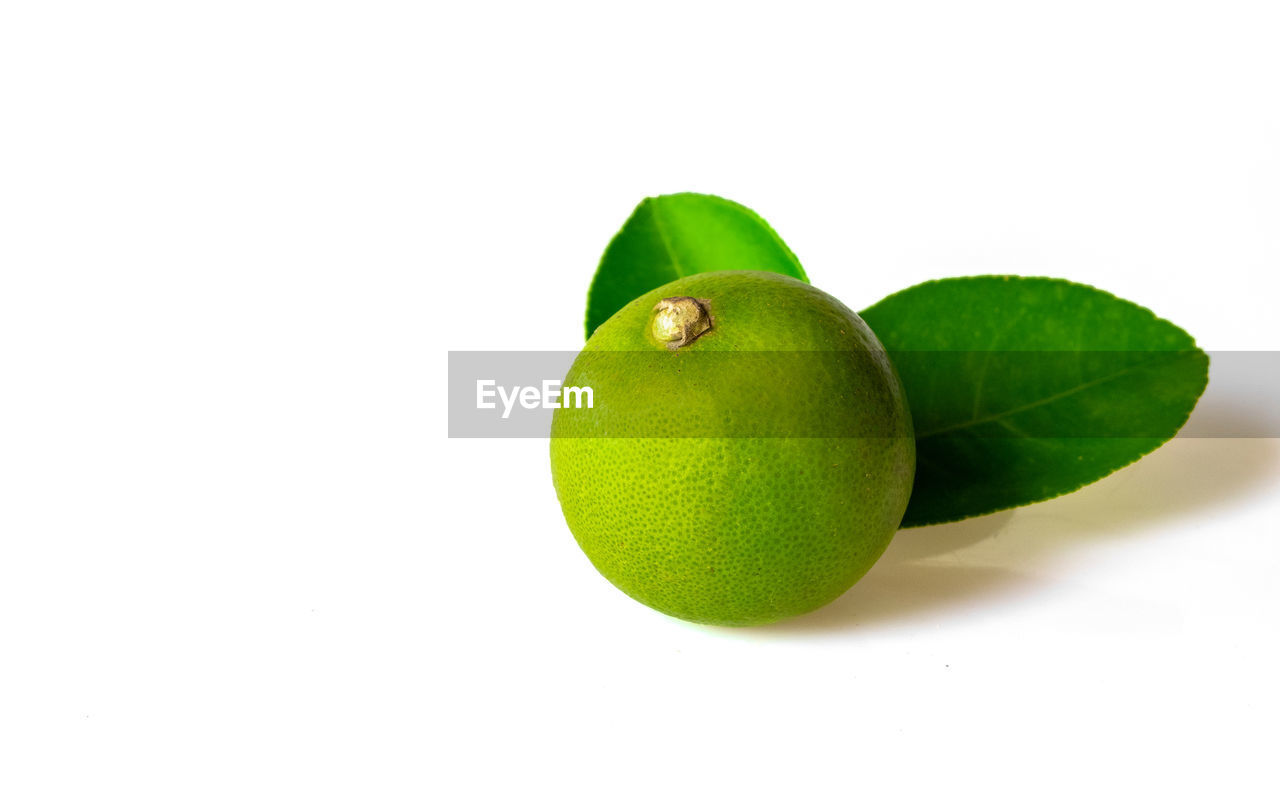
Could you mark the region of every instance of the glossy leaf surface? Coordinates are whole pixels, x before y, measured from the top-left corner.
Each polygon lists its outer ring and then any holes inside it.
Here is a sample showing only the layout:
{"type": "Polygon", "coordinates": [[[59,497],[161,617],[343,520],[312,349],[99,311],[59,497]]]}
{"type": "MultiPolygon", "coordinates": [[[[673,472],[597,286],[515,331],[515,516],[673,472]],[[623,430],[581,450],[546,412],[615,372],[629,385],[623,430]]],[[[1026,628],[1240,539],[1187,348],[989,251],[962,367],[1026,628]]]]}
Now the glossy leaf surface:
{"type": "Polygon", "coordinates": [[[607,247],[589,290],[586,323],[587,336],[630,301],[670,281],[694,274],[722,270],[756,270],[783,274],[808,282],[804,272],[794,254],[763,219],[744,206],[719,197],[693,193],[681,193],[644,199],[607,247]]]}
{"type": "Polygon", "coordinates": [[[1208,359],[1186,332],[1138,305],[1085,285],[1056,279],[988,276],[931,281],[903,290],[860,312],[889,352],[904,383],[917,437],[917,476],[903,527],[953,521],[1056,497],[1097,480],[1145,455],[1173,437],[1189,416],[1207,383],[1208,359]]]}

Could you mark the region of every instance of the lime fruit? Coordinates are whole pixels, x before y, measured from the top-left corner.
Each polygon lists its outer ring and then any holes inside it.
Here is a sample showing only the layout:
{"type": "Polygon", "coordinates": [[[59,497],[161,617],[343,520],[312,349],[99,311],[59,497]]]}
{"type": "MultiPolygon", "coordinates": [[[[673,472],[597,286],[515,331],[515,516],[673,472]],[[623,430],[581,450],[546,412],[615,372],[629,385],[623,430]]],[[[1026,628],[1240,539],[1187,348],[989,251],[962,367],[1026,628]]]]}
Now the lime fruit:
{"type": "Polygon", "coordinates": [[[568,525],[583,551],[603,576],[634,599],[672,616],[696,622],[723,625],[761,625],[813,610],[840,596],[866,572],[889,544],[907,505],[916,461],[911,421],[901,384],[882,346],[862,319],[833,297],[794,278],[763,272],[727,271],[694,275],[666,284],[629,303],[595,331],[565,377],[560,409],[555,411],[550,437],[553,481],[568,525]]]}

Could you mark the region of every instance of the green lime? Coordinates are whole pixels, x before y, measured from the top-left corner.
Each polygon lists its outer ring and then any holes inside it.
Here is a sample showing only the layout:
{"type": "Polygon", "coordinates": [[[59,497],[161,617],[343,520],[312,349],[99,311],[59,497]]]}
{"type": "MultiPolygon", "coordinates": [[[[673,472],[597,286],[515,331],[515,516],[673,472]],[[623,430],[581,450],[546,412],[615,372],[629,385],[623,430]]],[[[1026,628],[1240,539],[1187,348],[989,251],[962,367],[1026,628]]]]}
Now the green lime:
{"type": "Polygon", "coordinates": [[[711,272],[676,280],[632,301],[596,330],[564,379],[562,407],[555,411],[551,433],[551,464],[554,484],[570,530],[589,559],[609,581],[637,600],[667,614],[695,622],[726,625],[764,624],[811,611],[835,599],[853,585],[885,550],[897,528],[910,495],[915,457],[910,417],[900,383],[880,343],[858,316],[828,294],[798,280],[764,272],[711,272]]]}

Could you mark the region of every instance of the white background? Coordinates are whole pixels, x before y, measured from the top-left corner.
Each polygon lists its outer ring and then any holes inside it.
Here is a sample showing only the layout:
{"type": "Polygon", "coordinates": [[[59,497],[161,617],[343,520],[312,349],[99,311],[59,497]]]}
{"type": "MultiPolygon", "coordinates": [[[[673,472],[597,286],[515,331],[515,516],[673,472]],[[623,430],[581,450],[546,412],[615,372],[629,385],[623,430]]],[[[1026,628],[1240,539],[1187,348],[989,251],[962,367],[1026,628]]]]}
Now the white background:
{"type": "Polygon", "coordinates": [[[752,630],[707,629],[663,617],[616,592],[582,557],[559,515],[543,440],[447,440],[444,394],[447,349],[577,349],[588,282],[602,248],[642,196],[685,190],[721,193],[761,212],[799,255],[815,284],[857,308],[928,277],[999,272],[1067,276],[1140,302],[1191,331],[1208,350],[1280,350],[1276,304],[1280,237],[1280,11],[1271,3],[558,4],[6,2],[0,14],[0,783],[7,785],[393,785],[1276,784],[1280,441],[1183,439],[1083,492],[1011,513],[901,534],[873,572],[833,606],[788,624],[752,630]]]}

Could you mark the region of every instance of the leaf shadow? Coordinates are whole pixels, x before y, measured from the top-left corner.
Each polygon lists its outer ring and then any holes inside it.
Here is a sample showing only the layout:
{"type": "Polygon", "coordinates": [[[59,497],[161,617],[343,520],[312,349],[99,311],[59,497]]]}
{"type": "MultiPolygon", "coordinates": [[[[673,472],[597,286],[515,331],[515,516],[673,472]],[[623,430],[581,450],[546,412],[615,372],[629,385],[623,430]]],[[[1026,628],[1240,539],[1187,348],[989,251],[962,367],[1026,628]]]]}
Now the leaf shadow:
{"type": "Polygon", "coordinates": [[[1065,551],[1084,544],[1127,537],[1152,526],[1195,526],[1203,517],[1259,493],[1280,480],[1280,442],[1273,440],[1177,438],[1142,460],[1094,484],[1065,496],[1030,506],[955,523],[902,530],[868,575],[835,602],[802,617],[743,632],[762,637],[811,635],[882,626],[963,613],[1031,590],[1045,582],[1036,572],[1065,551]]]}

